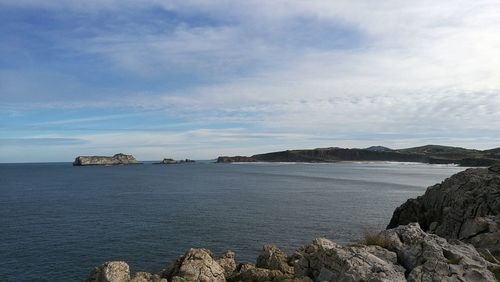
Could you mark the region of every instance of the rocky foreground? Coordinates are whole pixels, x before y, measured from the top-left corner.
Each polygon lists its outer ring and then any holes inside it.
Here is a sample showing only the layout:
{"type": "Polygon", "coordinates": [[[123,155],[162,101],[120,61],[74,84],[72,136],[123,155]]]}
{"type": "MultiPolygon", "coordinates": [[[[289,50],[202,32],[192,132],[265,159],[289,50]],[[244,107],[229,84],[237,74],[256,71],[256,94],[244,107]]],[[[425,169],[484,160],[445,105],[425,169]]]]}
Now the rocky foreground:
{"type": "Polygon", "coordinates": [[[255,263],[236,264],[234,252],[228,251],[217,258],[207,249],[191,249],[156,274],[140,272],[131,275],[128,264],[120,261],[108,262],[92,270],[87,281],[125,282],[208,281],[287,281],[292,282],[311,281],[496,281],[500,276],[500,264],[498,264],[499,236],[498,224],[500,215],[500,166],[495,166],[488,169],[470,169],[452,176],[440,184],[428,188],[424,196],[410,200],[395,211],[388,229],[378,233],[368,234],[359,242],[343,246],[323,238],[313,240],[310,244],[300,247],[291,255],[286,254],[273,245],[265,245],[255,263]]]}
{"type": "Polygon", "coordinates": [[[73,163],[74,166],[82,166],[103,165],[119,165],[140,164],[132,155],[128,155],[120,153],[110,157],[108,156],[80,156],[76,157],[73,163]]]}

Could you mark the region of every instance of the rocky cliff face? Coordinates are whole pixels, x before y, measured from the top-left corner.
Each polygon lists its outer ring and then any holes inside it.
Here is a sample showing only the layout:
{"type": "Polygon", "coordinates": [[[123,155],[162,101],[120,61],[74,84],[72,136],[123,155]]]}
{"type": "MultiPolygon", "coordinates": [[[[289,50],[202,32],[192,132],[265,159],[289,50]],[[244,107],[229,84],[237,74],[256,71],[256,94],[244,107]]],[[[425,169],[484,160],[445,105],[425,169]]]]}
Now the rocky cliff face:
{"type": "Polygon", "coordinates": [[[472,244],[485,254],[491,253],[496,259],[500,259],[500,166],[493,166],[487,169],[468,169],[449,178],[440,184],[429,187],[423,196],[408,201],[396,209],[387,228],[392,228],[412,222],[418,222],[424,230],[449,239],[458,239],[472,244]]]}
{"type": "Polygon", "coordinates": [[[78,156],[73,163],[74,166],[81,166],[102,165],[119,165],[134,164],[138,164],[138,162],[132,155],[128,155],[119,153],[111,157],[101,156],[78,156]]]}
{"type": "Polygon", "coordinates": [[[131,276],[128,265],[124,262],[108,262],[92,270],[86,282],[133,282],[142,281],[146,282],[187,281],[277,281],[300,282],[325,281],[377,281],[381,282],[410,281],[496,281],[493,272],[500,266],[485,259],[470,245],[457,240],[450,242],[436,235],[424,233],[416,222],[408,225],[380,232],[378,236],[377,245],[368,242],[364,244],[358,243],[342,246],[323,238],[315,239],[310,244],[300,247],[289,257],[275,246],[265,245],[255,264],[247,263],[236,265],[234,252],[227,251],[220,259],[215,259],[212,253],[205,249],[191,249],[157,274],[140,272],[131,276]]]}

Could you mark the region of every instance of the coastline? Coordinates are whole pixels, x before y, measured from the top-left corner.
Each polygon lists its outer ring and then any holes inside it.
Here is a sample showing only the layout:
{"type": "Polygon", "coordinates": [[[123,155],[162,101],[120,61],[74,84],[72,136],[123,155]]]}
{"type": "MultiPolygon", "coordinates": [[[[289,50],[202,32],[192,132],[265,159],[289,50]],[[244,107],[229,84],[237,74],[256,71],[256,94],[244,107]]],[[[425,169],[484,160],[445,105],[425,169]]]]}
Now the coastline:
{"type": "MultiPolygon", "coordinates": [[[[153,281],[292,281],[298,282],[317,281],[365,281],[369,280],[378,281],[441,281],[450,277],[458,281],[495,281],[500,273],[500,255],[494,242],[489,245],[484,243],[484,239],[478,241],[470,240],[471,236],[498,236],[499,231],[491,227],[487,228],[485,233],[484,224],[495,226],[496,222],[484,223],[481,216],[500,217],[500,204],[492,210],[485,210],[471,216],[464,216],[463,220],[470,220],[469,235],[460,241],[456,239],[449,241],[434,234],[435,225],[419,219],[419,215],[413,220],[414,216],[405,211],[406,205],[415,203],[416,199],[411,199],[395,210],[388,229],[384,231],[365,234],[363,240],[345,245],[340,245],[323,238],[314,239],[310,244],[300,247],[292,255],[287,255],[273,245],[265,245],[254,263],[236,263],[234,253],[228,250],[218,260],[208,249],[190,249],[183,255],[156,274],[140,272],[131,275],[128,264],[122,261],[107,262],[93,269],[89,275],[87,282],[110,281],[118,282],[129,281],[153,281]],[[115,277],[121,277],[117,280],[109,280],[106,275],[111,273],[115,277]],[[441,264],[440,268],[433,267],[441,264]]],[[[428,202],[437,197],[436,193],[441,193],[445,196],[464,185],[470,190],[494,197],[500,197],[495,191],[500,183],[500,166],[468,169],[452,176],[441,183],[427,188],[425,196],[430,198],[422,203],[428,202]],[[469,179],[477,179],[471,185],[469,179]]],[[[464,211],[482,203],[467,202],[469,206],[459,209],[464,211]]],[[[410,211],[427,214],[425,210],[410,208],[410,211]]],[[[456,203],[462,203],[461,197],[467,197],[468,193],[458,196],[456,203]]],[[[455,205],[454,199],[444,205],[455,205]]]]}

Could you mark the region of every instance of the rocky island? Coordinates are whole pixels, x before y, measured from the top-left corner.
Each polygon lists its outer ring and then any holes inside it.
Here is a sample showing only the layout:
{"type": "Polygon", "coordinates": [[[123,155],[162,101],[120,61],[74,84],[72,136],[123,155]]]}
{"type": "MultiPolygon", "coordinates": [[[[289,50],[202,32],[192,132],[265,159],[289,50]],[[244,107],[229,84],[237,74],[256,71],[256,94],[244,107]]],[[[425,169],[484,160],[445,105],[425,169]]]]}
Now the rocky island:
{"type": "Polygon", "coordinates": [[[500,148],[488,150],[478,150],[455,147],[435,145],[427,145],[425,146],[402,149],[392,149],[381,146],[374,146],[362,149],[354,148],[340,148],[336,147],[312,149],[308,150],[290,150],[253,155],[249,157],[243,156],[238,156],[232,157],[226,156],[222,156],[217,159],[217,163],[246,162],[328,162],[351,161],[383,161],[406,162],[417,162],[435,164],[457,164],[463,166],[490,166],[500,161],[500,148]]]}
{"type": "Polygon", "coordinates": [[[107,166],[112,165],[121,165],[140,164],[132,155],[128,155],[120,153],[110,157],[108,156],[80,156],[76,157],[73,163],[74,166],[84,166],[103,165],[107,166]]]}
{"type": "Polygon", "coordinates": [[[128,264],[122,261],[107,262],[93,269],[87,278],[87,282],[105,282],[230,281],[282,281],[295,282],[318,281],[495,281],[500,278],[499,250],[500,232],[498,226],[500,215],[500,166],[496,165],[489,168],[469,169],[455,175],[436,185],[429,187],[423,196],[409,200],[395,211],[387,230],[365,235],[363,239],[343,246],[323,238],[314,239],[310,244],[300,247],[292,255],[287,255],[274,245],[265,245],[254,263],[235,263],[235,253],[228,251],[217,258],[208,249],[191,249],[156,274],[140,272],[131,275],[128,264]]]}
{"type": "Polygon", "coordinates": [[[162,161],[155,163],[152,164],[178,164],[191,163],[195,163],[195,161],[190,159],[180,160],[176,160],[169,158],[164,158],[162,161]]]}

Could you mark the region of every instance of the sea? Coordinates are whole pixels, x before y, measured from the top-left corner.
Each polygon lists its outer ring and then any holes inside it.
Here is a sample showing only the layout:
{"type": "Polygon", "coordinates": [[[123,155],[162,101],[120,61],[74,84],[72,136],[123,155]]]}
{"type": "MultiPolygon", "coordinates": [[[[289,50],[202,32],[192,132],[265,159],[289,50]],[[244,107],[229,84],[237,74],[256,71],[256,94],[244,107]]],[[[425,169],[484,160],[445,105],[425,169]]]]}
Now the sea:
{"type": "Polygon", "coordinates": [[[140,165],[75,167],[67,163],[0,164],[0,281],[84,281],[92,268],[110,260],[123,260],[128,262],[132,272],[141,271],[157,272],[190,248],[208,248],[217,257],[227,249],[236,252],[236,262],[254,262],[264,244],[274,244],[288,253],[318,237],[324,237],[343,244],[358,240],[364,232],[385,229],[395,208],[410,198],[423,194],[427,186],[437,183],[466,168],[446,165],[434,165],[414,163],[350,162],[321,164],[291,163],[249,163],[217,164],[210,161],[201,161],[193,164],[157,165],[147,163],[140,165]]]}

